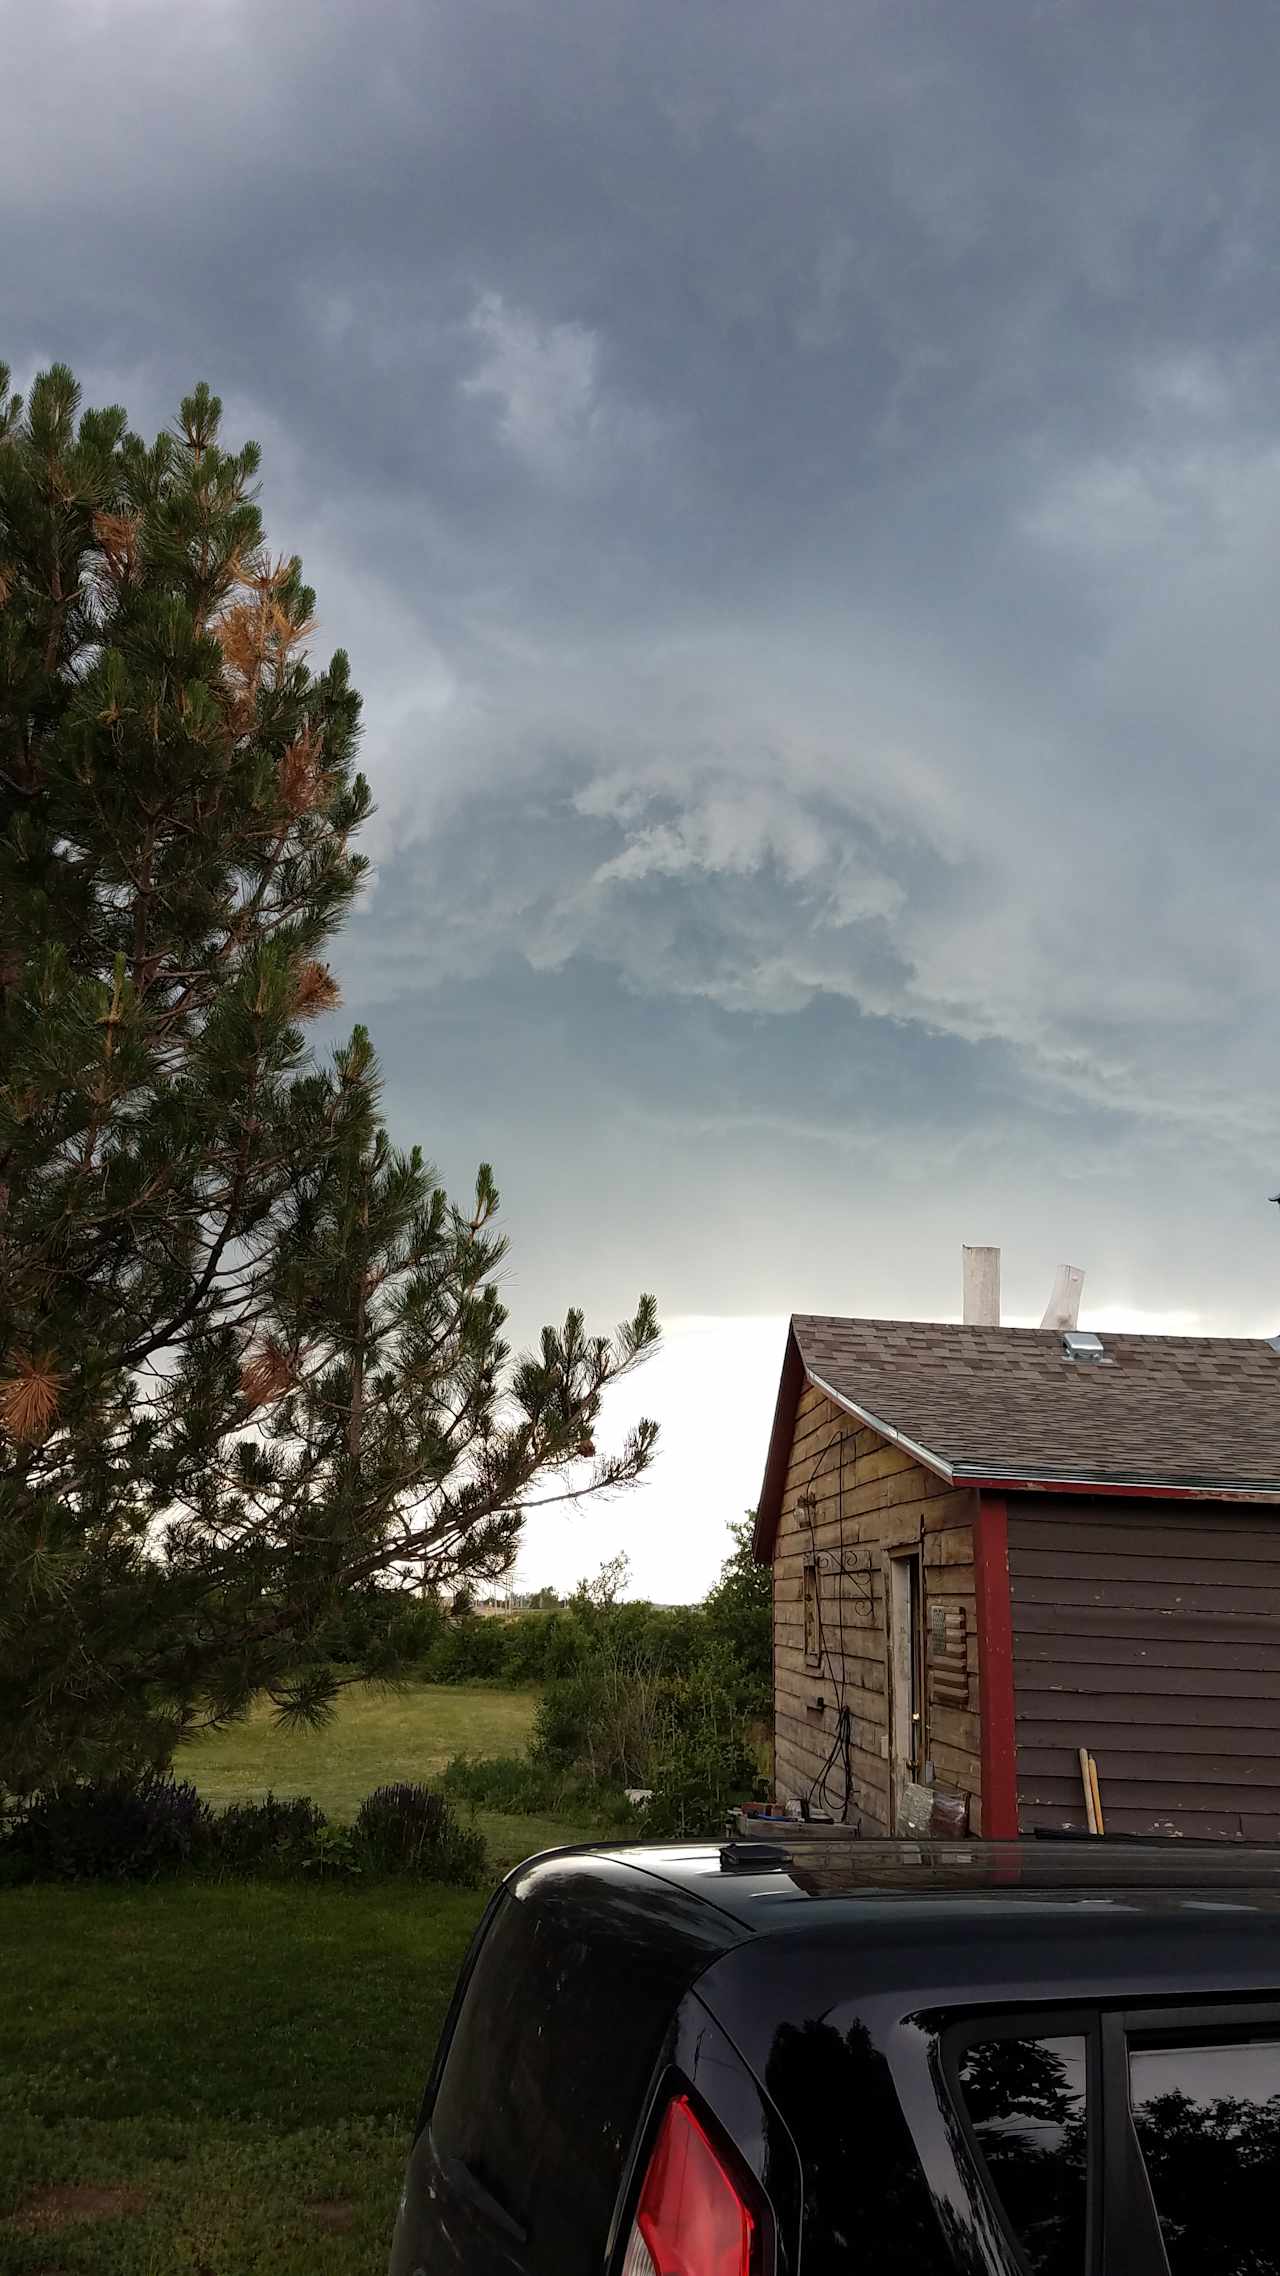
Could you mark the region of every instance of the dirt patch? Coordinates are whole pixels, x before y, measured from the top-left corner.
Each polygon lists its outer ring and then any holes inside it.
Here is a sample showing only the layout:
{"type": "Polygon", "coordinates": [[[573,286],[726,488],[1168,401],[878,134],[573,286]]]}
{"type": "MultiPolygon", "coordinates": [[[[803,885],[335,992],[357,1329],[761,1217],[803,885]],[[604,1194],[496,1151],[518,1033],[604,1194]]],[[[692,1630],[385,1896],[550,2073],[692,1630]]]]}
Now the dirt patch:
{"type": "Polygon", "coordinates": [[[57,2230],[77,2222],[138,2215],[144,2210],[145,2198],[139,2190],[120,2185],[75,2184],[49,2187],[30,2198],[11,2215],[5,2225],[32,2231],[57,2230]]]}
{"type": "Polygon", "coordinates": [[[337,2200],[312,2201],[307,2209],[316,2226],[328,2232],[343,2233],[350,2231],[354,2220],[354,2207],[348,2202],[337,2200]]]}

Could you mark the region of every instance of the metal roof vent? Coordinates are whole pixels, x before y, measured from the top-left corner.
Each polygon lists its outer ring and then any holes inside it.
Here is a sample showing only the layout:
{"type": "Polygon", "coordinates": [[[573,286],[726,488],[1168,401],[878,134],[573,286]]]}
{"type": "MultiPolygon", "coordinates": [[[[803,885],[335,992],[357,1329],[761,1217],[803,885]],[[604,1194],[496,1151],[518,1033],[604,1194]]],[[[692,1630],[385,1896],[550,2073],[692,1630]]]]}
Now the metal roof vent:
{"type": "Polygon", "coordinates": [[[1064,1332],[1062,1339],[1065,1356],[1074,1361],[1096,1364],[1104,1362],[1106,1357],[1103,1344],[1097,1335],[1090,1332],[1073,1329],[1064,1332]]]}

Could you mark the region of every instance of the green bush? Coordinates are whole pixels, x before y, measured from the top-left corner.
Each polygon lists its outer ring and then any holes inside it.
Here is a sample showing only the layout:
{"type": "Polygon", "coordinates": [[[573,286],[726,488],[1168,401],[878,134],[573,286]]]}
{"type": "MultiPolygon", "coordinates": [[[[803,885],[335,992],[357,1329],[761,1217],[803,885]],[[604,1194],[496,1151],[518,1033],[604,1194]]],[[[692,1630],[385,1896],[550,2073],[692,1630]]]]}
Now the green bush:
{"type": "Polygon", "coordinates": [[[673,1715],[665,1743],[653,1763],[653,1797],[642,1814],[645,1839],[708,1840],[720,1838],[731,1810],[754,1792],[756,1768],[745,1742],[740,1721],[711,1687],[693,1685],[673,1715]]]}
{"type": "Polygon", "coordinates": [[[211,1862],[217,1871],[228,1876],[287,1875],[303,1871],[314,1854],[316,1838],[326,1823],[323,1811],[307,1797],[284,1799],[268,1794],[261,1802],[232,1804],[219,1813],[212,1828],[211,1862]]]}
{"type": "Polygon", "coordinates": [[[0,1820],[0,1888],[38,1880],[147,1880],[185,1871],[222,1877],[349,1879],[406,1875],[467,1888],[483,1883],[488,1861],[483,1835],[459,1823],[446,1797],[423,1786],[388,1786],[366,1797],[351,1827],[330,1822],[313,1800],[267,1796],[261,1802],[234,1804],[215,1814],[190,1783],[147,1773],[139,1778],[85,1781],[35,1797],[0,1820]]]}
{"type": "Polygon", "coordinates": [[[565,1672],[548,1678],[535,1722],[533,1758],[612,1797],[638,1787],[654,1793],[641,1821],[646,1838],[718,1838],[730,1809],[755,1793],[759,1773],[748,1742],[748,1724],[759,1697],[759,1635],[744,1667],[735,1648],[734,1635],[748,1639],[760,1607],[747,1603],[714,1622],[700,1606],[665,1612],[643,1604],[575,1610],[577,1650],[565,1672]]]}
{"type": "Polygon", "coordinates": [[[772,1715],[773,1608],[771,1567],[756,1564],[751,1547],[753,1521],[750,1517],[732,1528],[734,1547],[702,1609],[709,1657],[717,1659],[735,1704],[746,1719],[764,1720],[772,1715]]]}
{"type": "Polygon", "coordinates": [[[511,1815],[546,1816],[604,1830],[628,1823],[632,1813],[617,1789],[601,1787],[583,1775],[540,1754],[473,1759],[458,1756],[447,1766],[442,1779],[443,1791],[453,1800],[511,1815]]]}
{"type": "Polygon", "coordinates": [[[348,1593],[325,1623],[322,1636],[323,1655],[335,1664],[361,1668],[372,1675],[422,1674],[431,1652],[447,1625],[445,1613],[436,1602],[383,1586],[374,1585],[348,1593]]]}
{"type": "Polygon", "coordinates": [[[569,1624],[563,1614],[557,1610],[520,1615],[502,1624],[505,1650],[504,1680],[515,1685],[533,1685],[545,1680],[569,1624]]]}
{"type": "Polygon", "coordinates": [[[507,1661],[506,1622],[471,1615],[448,1622],[427,1656],[423,1667],[428,1681],[439,1683],[502,1680],[507,1661]]]}
{"type": "Polygon", "coordinates": [[[347,1880],[358,1877],[365,1871],[365,1861],[359,1844],[351,1828],[322,1819],[310,1836],[302,1862],[302,1870],[314,1879],[347,1880]]]}
{"type": "Polygon", "coordinates": [[[206,1860],[214,1838],[214,1816],[192,1783],[148,1771],[135,1777],[125,1776],[63,1784],[27,1800],[8,1820],[4,1840],[5,1877],[12,1880],[150,1880],[206,1860]]]}
{"type": "Polygon", "coordinates": [[[444,1795],[421,1784],[401,1783],[378,1788],[362,1802],[351,1831],[356,1855],[364,1868],[385,1875],[409,1875],[426,1880],[473,1887],[482,1882],[487,1864],[487,1847],[481,1833],[461,1827],[444,1795]]]}

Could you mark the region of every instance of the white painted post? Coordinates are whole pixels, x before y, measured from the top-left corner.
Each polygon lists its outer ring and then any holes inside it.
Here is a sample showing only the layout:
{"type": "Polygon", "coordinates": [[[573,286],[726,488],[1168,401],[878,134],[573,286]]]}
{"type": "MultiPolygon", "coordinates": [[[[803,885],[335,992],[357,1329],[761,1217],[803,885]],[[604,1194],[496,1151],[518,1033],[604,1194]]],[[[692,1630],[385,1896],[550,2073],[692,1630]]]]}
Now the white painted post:
{"type": "Polygon", "coordinates": [[[963,1250],[963,1324],[998,1326],[1000,1322],[1000,1250],[996,1247],[964,1245],[963,1250]]]}
{"type": "Polygon", "coordinates": [[[1084,1276],[1083,1269],[1070,1265],[1060,1265],[1057,1269],[1051,1295],[1041,1323],[1042,1329],[1070,1330],[1077,1328],[1084,1276]]]}

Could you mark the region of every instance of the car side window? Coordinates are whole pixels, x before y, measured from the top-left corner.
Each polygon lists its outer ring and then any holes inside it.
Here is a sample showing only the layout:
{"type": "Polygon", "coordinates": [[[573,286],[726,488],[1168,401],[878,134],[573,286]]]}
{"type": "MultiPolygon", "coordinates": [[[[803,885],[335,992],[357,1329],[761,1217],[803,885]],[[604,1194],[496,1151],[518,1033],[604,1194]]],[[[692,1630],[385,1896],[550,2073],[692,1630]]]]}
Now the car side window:
{"type": "Polygon", "coordinates": [[[958,2055],[957,2076],[963,2107],[1009,2229],[1032,2276],[1084,2276],[1088,2235],[1088,2043],[1083,2035],[1041,2037],[1011,2033],[968,2041],[958,2055]]]}
{"type": "Polygon", "coordinates": [[[1135,2034],[1130,2038],[1128,2059],[1130,2103],[1172,2276],[1280,2276],[1280,2035],[1272,2024],[1270,2034],[1207,2037],[1135,2034]]]}

